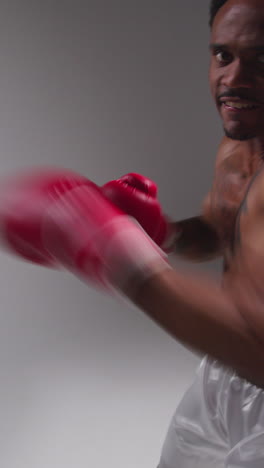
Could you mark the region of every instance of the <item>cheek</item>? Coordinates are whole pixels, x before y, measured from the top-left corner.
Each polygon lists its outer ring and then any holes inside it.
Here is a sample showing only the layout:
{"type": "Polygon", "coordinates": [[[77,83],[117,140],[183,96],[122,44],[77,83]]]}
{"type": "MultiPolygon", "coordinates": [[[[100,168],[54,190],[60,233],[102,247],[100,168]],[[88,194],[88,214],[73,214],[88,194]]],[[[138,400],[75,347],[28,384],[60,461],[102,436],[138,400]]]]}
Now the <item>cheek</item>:
{"type": "Polygon", "coordinates": [[[222,79],[222,74],[219,69],[215,67],[215,65],[211,63],[209,69],[209,74],[208,72],[209,80],[209,84],[211,93],[213,98],[216,99],[222,79]]]}
{"type": "Polygon", "coordinates": [[[209,69],[208,77],[209,81],[209,85],[212,96],[215,97],[216,91],[216,79],[215,74],[211,66],[209,69]]]}
{"type": "Polygon", "coordinates": [[[215,68],[213,60],[212,56],[209,64],[208,75],[210,87],[212,89],[214,87],[215,75],[215,68]]]}

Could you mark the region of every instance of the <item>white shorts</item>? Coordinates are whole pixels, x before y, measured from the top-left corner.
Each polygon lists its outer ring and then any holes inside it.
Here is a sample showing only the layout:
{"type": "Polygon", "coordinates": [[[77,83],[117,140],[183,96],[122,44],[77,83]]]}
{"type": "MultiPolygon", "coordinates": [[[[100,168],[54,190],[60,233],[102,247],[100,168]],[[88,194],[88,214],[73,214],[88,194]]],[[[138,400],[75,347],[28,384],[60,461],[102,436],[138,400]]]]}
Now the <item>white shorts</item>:
{"type": "Polygon", "coordinates": [[[205,357],[201,363],[197,371],[195,380],[184,396],[173,417],[163,446],[159,468],[264,468],[264,390],[257,387],[240,378],[232,371],[222,366],[219,362],[205,357]]]}

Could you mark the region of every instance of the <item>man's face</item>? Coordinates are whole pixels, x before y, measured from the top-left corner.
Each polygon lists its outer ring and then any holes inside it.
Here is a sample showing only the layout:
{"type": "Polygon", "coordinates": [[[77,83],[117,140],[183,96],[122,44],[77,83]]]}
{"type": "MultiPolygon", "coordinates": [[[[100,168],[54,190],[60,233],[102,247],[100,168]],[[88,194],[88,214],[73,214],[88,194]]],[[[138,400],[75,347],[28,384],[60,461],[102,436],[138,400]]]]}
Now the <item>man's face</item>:
{"type": "Polygon", "coordinates": [[[244,140],[256,137],[264,138],[264,0],[228,0],[226,4],[218,11],[213,24],[210,43],[211,59],[209,76],[211,92],[223,122],[225,132],[228,137],[237,140],[244,140]]]}

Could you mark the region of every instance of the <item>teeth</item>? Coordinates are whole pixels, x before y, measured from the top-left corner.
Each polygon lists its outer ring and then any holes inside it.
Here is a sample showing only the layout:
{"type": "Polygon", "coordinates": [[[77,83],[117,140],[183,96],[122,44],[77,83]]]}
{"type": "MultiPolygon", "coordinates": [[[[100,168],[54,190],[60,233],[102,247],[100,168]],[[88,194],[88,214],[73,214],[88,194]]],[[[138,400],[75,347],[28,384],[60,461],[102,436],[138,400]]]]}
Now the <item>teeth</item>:
{"type": "Polygon", "coordinates": [[[250,104],[235,102],[230,101],[226,101],[225,104],[226,105],[233,108],[242,109],[252,109],[257,107],[257,106],[250,104]]]}

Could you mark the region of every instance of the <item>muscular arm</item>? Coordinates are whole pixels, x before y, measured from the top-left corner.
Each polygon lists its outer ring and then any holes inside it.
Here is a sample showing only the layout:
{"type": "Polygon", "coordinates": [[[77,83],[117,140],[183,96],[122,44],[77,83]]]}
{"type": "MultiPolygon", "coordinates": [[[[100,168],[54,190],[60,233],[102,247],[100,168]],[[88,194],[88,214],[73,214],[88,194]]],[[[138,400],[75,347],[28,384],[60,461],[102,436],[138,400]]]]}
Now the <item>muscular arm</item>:
{"type": "MultiPolygon", "coordinates": [[[[166,270],[157,274],[144,283],[135,302],[141,308],[155,321],[170,334],[182,343],[203,353],[208,354],[234,369],[238,374],[255,384],[264,388],[264,256],[264,200],[259,204],[258,196],[252,188],[247,198],[241,217],[236,240],[237,252],[223,286],[209,278],[198,275],[184,274],[178,271],[166,270]]],[[[259,193],[264,192],[264,181],[263,186],[259,193]]]]}
{"type": "Polygon", "coordinates": [[[155,275],[144,284],[135,302],[146,314],[174,338],[185,346],[203,354],[207,354],[235,370],[240,376],[257,385],[264,387],[264,347],[255,336],[230,294],[223,290],[217,282],[201,276],[186,274],[172,270],[168,270],[155,275]]]}
{"type": "MultiPolygon", "coordinates": [[[[212,215],[211,196],[211,192],[209,192],[205,198],[202,205],[201,215],[172,223],[171,227],[174,232],[181,232],[178,236],[176,234],[173,246],[173,253],[193,262],[201,262],[211,260],[220,256],[222,256],[222,248],[220,244],[219,238],[211,222],[212,215]]],[[[214,180],[216,180],[219,166],[236,151],[240,150],[240,144],[225,137],[221,140],[216,156],[214,180]]]]}
{"type": "Polygon", "coordinates": [[[206,196],[202,205],[202,214],[198,216],[193,217],[178,221],[171,224],[172,231],[176,233],[172,251],[177,255],[187,260],[194,262],[201,262],[211,260],[222,255],[222,249],[218,235],[210,222],[211,206],[210,191],[207,196],[206,196]]]}
{"type": "Polygon", "coordinates": [[[180,234],[175,236],[175,240],[173,244],[173,253],[193,262],[201,262],[210,260],[219,257],[222,253],[218,236],[214,229],[209,224],[202,215],[200,216],[193,217],[172,223],[172,230],[180,234]]]}

